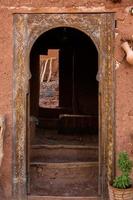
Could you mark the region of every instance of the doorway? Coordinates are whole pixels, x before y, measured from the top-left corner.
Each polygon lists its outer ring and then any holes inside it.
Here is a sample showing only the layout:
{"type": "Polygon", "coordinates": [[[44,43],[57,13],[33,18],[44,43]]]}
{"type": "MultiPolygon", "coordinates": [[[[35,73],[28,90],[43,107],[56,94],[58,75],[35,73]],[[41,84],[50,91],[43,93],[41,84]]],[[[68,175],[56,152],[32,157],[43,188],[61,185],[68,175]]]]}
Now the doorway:
{"type": "MultiPolygon", "coordinates": [[[[114,13],[66,13],[64,14],[55,13],[51,14],[14,14],[15,49],[14,70],[14,132],[14,157],[13,190],[14,200],[32,198],[31,194],[42,196],[51,195],[70,196],[77,197],[81,195],[88,197],[94,197],[99,195],[102,200],[107,198],[107,181],[112,179],[114,171],[114,115],[114,79],[113,47],[114,29],[114,13]],[[44,106],[39,106],[40,92],[40,73],[42,57],[48,56],[50,50],[54,50],[58,51],[58,67],[59,75],[56,77],[59,83],[56,89],[58,94],[57,104],[51,108],[44,106]],[[60,191],[55,186],[59,182],[62,188],[60,191]],[[95,182],[88,186],[89,178],[95,182]],[[38,184],[32,184],[34,180],[38,180],[38,184]],[[68,193],[62,189],[67,186],[68,193]],[[94,171],[89,174],[89,170],[94,171]],[[48,190],[50,185],[52,190],[48,190]],[[89,187],[92,193],[89,193],[89,187]],[[98,77],[98,82],[95,78],[98,77]],[[95,174],[97,176],[90,176],[95,174]],[[92,185],[97,187],[91,187],[92,185]]],[[[52,79],[47,71],[44,81],[49,83],[52,79]]],[[[54,93],[48,85],[47,89],[47,96],[51,97],[54,93]]]]}
{"type": "Polygon", "coordinates": [[[81,197],[87,196],[89,197],[98,196],[99,159],[98,112],[98,82],[96,79],[98,71],[98,52],[94,43],[85,33],[74,28],[68,27],[59,27],[50,30],[42,34],[36,41],[31,49],[30,60],[30,69],[32,76],[30,82],[30,110],[31,126],[30,137],[29,174],[29,194],[45,196],[66,196],[70,197],[74,196],[81,197]],[[58,60],[57,66],[51,66],[52,64],[47,59],[53,59],[58,60]],[[42,66],[42,59],[44,62],[44,66],[42,66]],[[40,77],[42,73],[44,77],[40,77]],[[56,103],[53,103],[55,99],[56,103]]]}

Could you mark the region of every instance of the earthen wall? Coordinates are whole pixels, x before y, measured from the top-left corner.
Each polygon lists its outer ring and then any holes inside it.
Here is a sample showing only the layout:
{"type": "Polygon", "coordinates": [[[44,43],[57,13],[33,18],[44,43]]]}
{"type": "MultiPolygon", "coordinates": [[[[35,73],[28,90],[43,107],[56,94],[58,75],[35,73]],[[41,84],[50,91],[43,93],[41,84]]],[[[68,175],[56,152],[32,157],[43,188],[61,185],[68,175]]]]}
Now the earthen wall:
{"type": "Polygon", "coordinates": [[[13,33],[13,13],[34,13],[69,12],[102,12],[111,11],[116,13],[117,26],[115,30],[115,41],[114,45],[115,51],[114,56],[116,76],[116,111],[115,109],[116,117],[116,123],[115,121],[116,131],[115,138],[116,144],[115,151],[118,152],[123,149],[128,151],[131,157],[133,158],[133,67],[128,64],[125,59],[125,55],[121,47],[121,39],[125,38],[131,39],[133,35],[133,17],[129,11],[132,6],[133,8],[133,0],[122,0],[121,3],[114,3],[110,0],[66,0],[68,1],[62,0],[0,0],[0,115],[6,115],[6,123],[7,123],[5,136],[4,141],[4,157],[0,172],[0,180],[1,190],[0,188],[1,195],[0,199],[3,200],[7,199],[11,200],[12,192],[12,177],[13,169],[12,156],[13,150],[12,146],[13,140],[13,97],[13,59],[14,55],[13,48],[13,42],[14,38],[13,33]]]}

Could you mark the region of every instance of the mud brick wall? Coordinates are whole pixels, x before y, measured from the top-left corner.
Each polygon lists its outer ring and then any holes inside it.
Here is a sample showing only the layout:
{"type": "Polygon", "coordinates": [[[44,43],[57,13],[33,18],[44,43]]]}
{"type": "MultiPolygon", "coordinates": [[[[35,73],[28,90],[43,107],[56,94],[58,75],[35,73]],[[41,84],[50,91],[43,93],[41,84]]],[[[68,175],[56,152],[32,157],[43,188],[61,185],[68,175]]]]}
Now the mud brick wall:
{"type": "Polygon", "coordinates": [[[4,158],[0,172],[0,200],[11,200],[12,192],[12,156],[13,148],[12,150],[13,134],[13,68],[13,13],[35,13],[58,12],[98,12],[111,11],[116,13],[117,26],[115,36],[115,53],[114,57],[116,73],[116,133],[115,137],[116,141],[116,153],[122,149],[127,150],[133,158],[133,67],[128,64],[125,60],[124,53],[121,48],[121,38],[124,37],[130,38],[133,34],[133,17],[129,12],[131,6],[133,6],[133,0],[122,0],[121,3],[114,3],[110,0],[44,0],[0,0],[0,115],[6,114],[7,126],[5,135],[4,146],[4,158]]]}

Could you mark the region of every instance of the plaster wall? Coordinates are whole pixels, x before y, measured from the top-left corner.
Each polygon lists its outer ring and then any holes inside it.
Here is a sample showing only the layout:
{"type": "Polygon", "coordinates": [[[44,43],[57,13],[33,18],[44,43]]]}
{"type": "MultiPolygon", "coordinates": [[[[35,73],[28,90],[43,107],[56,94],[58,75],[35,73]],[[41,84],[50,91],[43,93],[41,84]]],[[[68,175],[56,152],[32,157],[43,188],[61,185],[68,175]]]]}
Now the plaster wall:
{"type": "Polygon", "coordinates": [[[13,118],[12,114],[13,108],[13,102],[12,98],[13,92],[13,13],[32,13],[63,12],[100,12],[111,11],[116,12],[117,27],[116,30],[115,45],[114,43],[115,50],[114,57],[116,73],[116,133],[115,137],[116,141],[116,153],[123,149],[128,151],[131,157],[133,158],[133,82],[133,67],[128,64],[125,60],[124,53],[121,47],[121,37],[131,38],[133,34],[133,17],[129,12],[130,7],[133,6],[133,0],[124,0],[120,3],[114,3],[110,0],[66,0],[22,0],[0,0],[0,115],[6,114],[6,123],[7,123],[5,136],[4,143],[4,157],[2,165],[0,172],[0,187],[1,185],[0,194],[0,200],[11,200],[12,198],[12,156],[13,148],[12,150],[13,132],[13,118]]]}

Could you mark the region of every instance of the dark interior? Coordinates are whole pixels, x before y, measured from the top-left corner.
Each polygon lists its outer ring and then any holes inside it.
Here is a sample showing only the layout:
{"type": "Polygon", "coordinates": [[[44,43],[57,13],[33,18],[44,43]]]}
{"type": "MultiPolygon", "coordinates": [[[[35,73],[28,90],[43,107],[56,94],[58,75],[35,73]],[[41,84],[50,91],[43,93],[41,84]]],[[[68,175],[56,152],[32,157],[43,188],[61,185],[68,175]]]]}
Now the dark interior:
{"type": "MultiPolygon", "coordinates": [[[[66,167],[66,162],[70,164],[70,161],[80,165],[82,161],[86,162],[91,172],[89,170],[85,172],[85,179],[88,175],[88,180],[84,179],[80,186],[81,190],[76,190],[74,186],[77,182],[72,183],[70,178],[67,184],[68,187],[64,186],[61,191],[53,186],[53,194],[49,188],[39,189],[39,181],[44,181],[38,180],[37,187],[33,185],[37,176],[31,175],[31,181],[32,179],[31,188],[32,193],[44,195],[64,195],[64,191],[66,187],[69,196],[73,195],[78,196],[95,196],[98,191],[98,164],[96,168],[96,162],[98,162],[98,83],[96,79],[98,68],[98,52],[91,38],[81,31],[74,28],[66,27],[59,27],[50,30],[44,33],[37,39],[32,48],[30,56],[30,67],[32,75],[30,82],[30,115],[36,118],[34,126],[31,124],[31,153],[30,158],[31,174],[35,164],[36,166],[36,161],[44,163],[48,162],[56,164],[62,162],[66,167]],[[40,86],[39,73],[39,55],[47,55],[48,49],[59,49],[59,107],[51,109],[52,108],[43,108],[39,107],[39,90],[40,86]],[[56,144],[56,151],[60,145],[64,145],[62,150],[57,157],[57,153],[52,159],[52,156],[48,159],[47,155],[55,155],[55,150],[53,154],[45,150],[43,158],[36,149],[42,148],[43,145],[48,148],[48,145],[54,145],[49,148],[55,148],[56,144]],[[92,174],[94,182],[91,186],[87,186],[89,178],[92,179],[89,174],[92,174]],[[81,155],[80,158],[71,152],[77,151],[76,155],[81,155]],[[61,157],[64,150],[65,155],[61,157]],[[88,191],[84,188],[89,187],[88,191]],[[68,145],[70,150],[72,151],[68,151],[68,145]],[[83,152],[77,152],[81,150],[83,152]]],[[[65,184],[65,181],[58,177],[55,185],[65,184]],[[63,183],[59,183],[61,179],[63,183]]],[[[83,162],[80,168],[83,174],[83,166],[83,162]]],[[[63,171],[64,175],[65,176],[66,171],[63,171]]],[[[75,179],[72,181],[77,180],[75,174],[75,179]]],[[[40,149],[40,153],[44,151],[40,149]]]]}
{"type": "MultiPolygon", "coordinates": [[[[82,32],[76,29],[72,28],[60,28],[56,28],[49,31],[43,34],[38,38],[33,47],[31,53],[31,70],[32,76],[31,83],[32,81],[31,88],[31,100],[35,106],[31,106],[31,114],[35,115],[34,114],[36,108],[36,114],[37,116],[45,114],[45,109],[41,109],[37,108],[38,106],[38,102],[37,98],[39,95],[34,95],[34,91],[37,94],[39,91],[39,84],[37,87],[38,80],[39,66],[39,55],[47,54],[48,49],[60,49],[59,62],[59,108],[66,109],[73,114],[78,114],[87,115],[85,114],[97,115],[98,109],[98,84],[96,80],[96,76],[98,68],[98,55],[97,50],[94,44],[90,38],[82,32]],[[32,85],[34,88],[33,90],[32,85]]],[[[53,116],[53,112],[51,110],[52,114],[53,116]]]]}

